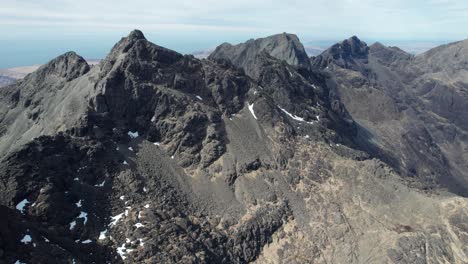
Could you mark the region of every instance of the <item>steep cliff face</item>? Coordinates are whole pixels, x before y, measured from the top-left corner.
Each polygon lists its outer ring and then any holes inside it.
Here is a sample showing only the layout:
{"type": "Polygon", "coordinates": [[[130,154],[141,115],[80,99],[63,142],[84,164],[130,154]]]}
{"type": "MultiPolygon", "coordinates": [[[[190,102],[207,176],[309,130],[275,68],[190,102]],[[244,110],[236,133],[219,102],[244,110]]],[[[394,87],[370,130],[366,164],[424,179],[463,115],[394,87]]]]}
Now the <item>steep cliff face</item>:
{"type": "MultiPolygon", "coordinates": [[[[91,67],[73,52],[59,57],[18,83],[1,90],[0,120],[2,135],[0,142],[0,213],[6,217],[0,217],[0,258],[7,262],[48,263],[383,263],[447,262],[463,263],[468,253],[466,233],[467,200],[439,189],[422,191],[409,186],[411,182],[360,145],[363,134],[347,110],[347,102],[326,73],[311,70],[309,62],[303,62],[296,50],[302,46],[294,36],[279,35],[239,45],[251,55],[242,58],[222,44],[223,56],[201,60],[166,49],[147,41],[142,33],[136,29],[115,45],[105,60],[91,67]]],[[[352,52],[368,52],[362,45],[352,52]]],[[[396,60],[384,54],[388,65],[396,60]]],[[[424,179],[413,180],[422,185],[424,179]]]]}

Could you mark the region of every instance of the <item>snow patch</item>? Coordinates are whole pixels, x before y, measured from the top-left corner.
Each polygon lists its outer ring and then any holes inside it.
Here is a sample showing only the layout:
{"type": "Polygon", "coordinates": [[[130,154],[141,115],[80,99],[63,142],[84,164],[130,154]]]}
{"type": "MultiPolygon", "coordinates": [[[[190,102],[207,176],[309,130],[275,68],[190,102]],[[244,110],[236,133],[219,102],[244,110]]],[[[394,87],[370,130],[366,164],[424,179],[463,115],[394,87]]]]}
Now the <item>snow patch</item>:
{"type": "Polygon", "coordinates": [[[72,221],[69,225],[70,225],[69,230],[72,230],[76,225],[76,221],[72,221]]]}
{"type": "Polygon", "coordinates": [[[138,131],[134,132],[128,131],[128,135],[131,136],[129,137],[133,139],[138,137],[139,135],[138,131]]]}
{"type": "Polygon", "coordinates": [[[134,225],[138,230],[138,228],[143,227],[145,226],[141,223],[137,223],[134,225]]]}
{"type": "Polygon", "coordinates": [[[74,181],[78,181],[79,179],[78,178],[74,178],[74,181]]]}
{"type": "Polygon", "coordinates": [[[257,119],[256,114],[255,116],[254,109],[253,108],[254,104],[248,104],[248,108],[254,118],[257,119]]]}
{"type": "Polygon", "coordinates": [[[27,264],[24,262],[20,262],[22,261],[18,260],[13,264],[27,264]]]}
{"type": "Polygon", "coordinates": [[[309,124],[313,124],[313,122],[308,122],[303,119],[303,118],[292,114],[288,112],[284,109],[279,106],[278,107],[278,108],[288,115],[288,116],[297,121],[301,122],[305,122],[309,124]]]}
{"type": "Polygon", "coordinates": [[[151,206],[148,204],[147,204],[143,207],[148,208],[151,206]]]}
{"type": "Polygon", "coordinates": [[[24,214],[24,207],[29,203],[31,203],[26,199],[23,200],[19,203],[16,205],[16,209],[20,211],[20,212],[24,214]]]}
{"type": "Polygon", "coordinates": [[[100,240],[104,240],[106,237],[107,229],[105,230],[100,232],[100,234],[98,238],[100,240]]]}
{"type": "Polygon", "coordinates": [[[124,165],[128,165],[127,161],[124,160],[123,163],[124,165]]]}
{"type": "Polygon", "coordinates": [[[120,213],[122,214],[119,214],[115,216],[111,217],[112,221],[109,225],[110,226],[115,226],[119,220],[123,218],[124,214],[125,213],[120,213]]]}
{"type": "Polygon", "coordinates": [[[80,199],[76,204],[77,207],[82,207],[82,200],[80,199]]]}
{"type": "Polygon", "coordinates": [[[160,146],[160,142],[154,142],[153,144],[157,146],[160,146]]]}
{"type": "Polygon", "coordinates": [[[127,243],[123,243],[122,246],[117,248],[117,252],[121,257],[124,261],[127,258],[126,256],[128,252],[129,253],[133,251],[133,249],[127,249],[125,245],[127,243]]]}
{"type": "Polygon", "coordinates": [[[95,187],[103,187],[105,183],[105,180],[102,180],[104,181],[100,184],[96,184],[95,187]]]}
{"type": "Polygon", "coordinates": [[[128,147],[128,150],[133,151],[134,151],[132,147],[128,147]]]}
{"type": "Polygon", "coordinates": [[[155,122],[156,121],[156,117],[154,115],[151,119],[151,122],[155,122]]]}
{"type": "Polygon", "coordinates": [[[92,242],[92,240],[88,239],[81,242],[83,244],[88,244],[92,242]]]}
{"type": "Polygon", "coordinates": [[[22,238],[20,242],[26,244],[27,244],[31,243],[32,239],[30,235],[26,234],[28,235],[26,235],[22,238]]]}
{"type": "Polygon", "coordinates": [[[197,95],[196,98],[201,101],[203,100],[202,97],[201,97],[197,95]]]}
{"type": "Polygon", "coordinates": [[[124,200],[125,198],[125,196],[123,195],[119,197],[120,200],[124,200]]]}
{"type": "Polygon", "coordinates": [[[81,211],[79,216],[76,218],[83,218],[84,220],[84,224],[86,224],[87,220],[87,213],[82,211],[81,211]]]}
{"type": "Polygon", "coordinates": [[[143,187],[143,191],[145,192],[149,192],[148,191],[146,187],[143,187]]]}

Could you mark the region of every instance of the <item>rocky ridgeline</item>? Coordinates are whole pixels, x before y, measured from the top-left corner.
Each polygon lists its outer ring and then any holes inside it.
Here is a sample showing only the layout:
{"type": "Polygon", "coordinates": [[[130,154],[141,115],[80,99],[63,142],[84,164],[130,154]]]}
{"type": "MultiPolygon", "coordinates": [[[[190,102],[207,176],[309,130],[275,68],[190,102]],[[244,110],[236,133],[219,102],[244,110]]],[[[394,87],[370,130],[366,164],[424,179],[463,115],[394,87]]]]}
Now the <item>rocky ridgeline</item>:
{"type": "MultiPolygon", "coordinates": [[[[369,47],[355,37],[334,46],[318,57],[309,59],[297,37],[285,33],[236,45],[222,44],[206,59],[201,60],[166,49],[147,41],[141,31],[135,30],[116,44],[106,58],[97,65],[91,67],[77,54],[70,52],[58,57],[18,82],[0,89],[0,213],[0,259],[0,263],[343,263],[464,263],[468,254],[466,231],[467,199],[446,191],[439,186],[453,186],[453,179],[467,179],[464,174],[454,172],[464,166],[440,139],[445,137],[419,124],[396,132],[384,120],[399,120],[404,116],[422,121],[433,120],[423,113],[424,100],[405,107],[390,92],[407,88],[387,85],[392,78],[380,74],[399,70],[400,64],[424,63],[397,49],[376,45],[369,47]],[[360,97],[364,85],[373,98],[360,97]]],[[[461,130],[466,122],[448,118],[443,125],[456,126],[454,140],[466,144],[461,130]]],[[[414,98],[427,98],[418,93],[414,98]]]]}

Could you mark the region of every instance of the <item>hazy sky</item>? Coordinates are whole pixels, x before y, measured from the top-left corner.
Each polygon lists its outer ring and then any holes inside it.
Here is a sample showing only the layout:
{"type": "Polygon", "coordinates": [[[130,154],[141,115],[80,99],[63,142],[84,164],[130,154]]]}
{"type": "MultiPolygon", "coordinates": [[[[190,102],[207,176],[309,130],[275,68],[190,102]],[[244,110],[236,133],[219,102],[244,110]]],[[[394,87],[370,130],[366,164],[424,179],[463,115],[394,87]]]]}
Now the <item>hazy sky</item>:
{"type": "Polygon", "coordinates": [[[42,63],[64,51],[73,50],[88,58],[99,58],[104,56],[116,41],[133,29],[138,28],[143,31],[149,40],[184,53],[212,47],[222,42],[239,42],[252,38],[283,32],[296,33],[303,42],[322,40],[340,40],[355,35],[365,40],[396,41],[448,41],[468,38],[468,0],[274,0],[236,0],[226,1],[218,0],[190,1],[172,0],[168,1],[140,0],[123,1],[113,0],[0,0],[0,68],[36,63],[42,63]]]}

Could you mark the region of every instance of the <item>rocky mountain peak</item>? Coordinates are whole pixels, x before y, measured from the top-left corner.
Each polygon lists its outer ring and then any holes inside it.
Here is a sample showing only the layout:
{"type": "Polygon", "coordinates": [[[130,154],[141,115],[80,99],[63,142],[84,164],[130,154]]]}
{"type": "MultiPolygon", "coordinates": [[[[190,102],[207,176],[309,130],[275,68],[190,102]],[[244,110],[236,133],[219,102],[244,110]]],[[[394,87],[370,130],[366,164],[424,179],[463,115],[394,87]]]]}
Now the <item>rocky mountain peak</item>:
{"type": "Polygon", "coordinates": [[[58,77],[63,78],[68,81],[72,80],[78,77],[83,75],[88,72],[90,68],[85,59],[80,56],[74,52],[71,51],[59,56],[40,68],[33,74],[37,77],[43,77],[49,75],[53,75],[58,77]]]}
{"type": "Polygon", "coordinates": [[[132,31],[131,31],[127,38],[127,39],[134,40],[146,39],[142,31],[141,31],[137,29],[136,29],[132,31]]]}
{"type": "Polygon", "coordinates": [[[369,53],[373,56],[377,58],[382,63],[388,65],[396,61],[407,60],[408,60],[414,57],[410,54],[404,51],[397,47],[390,47],[386,46],[379,42],[377,42],[369,46],[369,53]]]}
{"type": "Polygon", "coordinates": [[[236,67],[243,68],[249,76],[257,78],[259,73],[255,71],[256,57],[263,52],[265,52],[277,59],[286,61],[288,64],[299,67],[310,68],[310,62],[303,46],[299,39],[296,35],[287,33],[282,33],[263,38],[256,39],[252,39],[244,43],[233,45],[226,43],[224,43],[216,48],[214,52],[210,54],[209,59],[229,59],[236,67]]]}
{"type": "Polygon", "coordinates": [[[367,59],[369,48],[366,43],[362,41],[356,36],[352,36],[352,37],[334,45],[327,49],[323,53],[316,57],[312,58],[312,63],[313,67],[318,68],[326,68],[330,63],[334,63],[340,66],[347,68],[353,68],[359,61],[363,63],[367,63],[367,59]]]}

